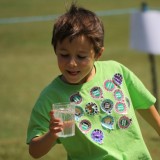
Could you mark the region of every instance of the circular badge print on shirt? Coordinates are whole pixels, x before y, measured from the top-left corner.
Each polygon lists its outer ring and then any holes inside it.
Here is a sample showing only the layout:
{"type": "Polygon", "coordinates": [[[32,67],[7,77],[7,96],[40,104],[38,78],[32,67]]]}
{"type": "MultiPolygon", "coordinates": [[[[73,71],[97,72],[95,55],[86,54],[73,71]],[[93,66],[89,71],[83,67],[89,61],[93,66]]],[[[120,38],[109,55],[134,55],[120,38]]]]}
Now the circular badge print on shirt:
{"type": "Polygon", "coordinates": [[[127,129],[130,125],[132,121],[132,119],[130,119],[126,116],[124,116],[120,117],[120,119],[118,120],[118,124],[119,128],[123,129],[127,129]]]}
{"type": "Polygon", "coordinates": [[[108,116],[103,117],[101,121],[102,126],[107,129],[111,129],[110,130],[114,129],[114,125],[113,127],[114,123],[114,118],[110,115],[106,115],[108,116]]]}
{"type": "Polygon", "coordinates": [[[108,91],[113,91],[115,87],[115,84],[111,81],[113,80],[106,80],[104,83],[104,88],[108,91]]]}
{"type": "Polygon", "coordinates": [[[102,131],[98,129],[96,129],[92,131],[91,136],[91,137],[93,140],[94,141],[100,144],[104,143],[103,142],[104,136],[102,131]]]}
{"type": "Polygon", "coordinates": [[[128,108],[130,108],[130,104],[131,106],[129,98],[125,97],[125,100],[127,104],[128,108]]]}
{"type": "Polygon", "coordinates": [[[81,117],[85,114],[84,113],[83,109],[79,106],[75,106],[75,120],[78,121],[79,121],[80,117],[81,117]]]}
{"type": "Polygon", "coordinates": [[[121,74],[120,73],[116,73],[113,78],[114,85],[115,84],[118,86],[120,86],[122,83],[123,78],[121,74]]]}
{"type": "Polygon", "coordinates": [[[92,102],[91,102],[87,104],[85,108],[86,113],[89,115],[93,115],[98,114],[99,110],[98,112],[98,108],[96,104],[92,102]]]}
{"type": "Polygon", "coordinates": [[[78,93],[74,94],[70,97],[70,101],[76,103],[76,104],[80,104],[82,102],[82,98],[80,94],[79,95],[79,91],[78,93]]]}
{"type": "Polygon", "coordinates": [[[91,128],[91,124],[89,120],[84,120],[86,119],[82,120],[79,124],[79,127],[82,132],[82,133],[87,134],[91,128]]]}
{"type": "Polygon", "coordinates": [[[109,99],[104,99],[106,100],[102,101],[101,106],[102,111],[106,112],[107,113],[111,113],[111,112],[113,108],[113,101],[112,101],[109,99]]]}
{"type": "Polygon", "coordinates": [[[102,89],[99,87],[93,87],[90,92],[91,96],[94,98],[102,98],[103,97],[102,94],[102,89]]]}
{"type": "Polygon", "coordinates": [[[127,114],[127,109],[125,103],[119,102],[117,102],[115,106],[115,111],[120,114],[127,114]]]}
{"type": "Polygon", "coordinates": [[[124,96],[121,90],[118,89],[114,91],[114,96],[117,101],[121,101],[122,100],[124,96]]]}

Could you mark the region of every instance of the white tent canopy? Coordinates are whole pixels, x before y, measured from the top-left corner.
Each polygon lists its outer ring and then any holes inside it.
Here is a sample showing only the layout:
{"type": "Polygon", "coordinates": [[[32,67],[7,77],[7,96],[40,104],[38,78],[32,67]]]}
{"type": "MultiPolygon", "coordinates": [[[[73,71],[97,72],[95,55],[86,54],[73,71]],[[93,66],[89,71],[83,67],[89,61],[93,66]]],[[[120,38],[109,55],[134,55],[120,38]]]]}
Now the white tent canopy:
{"type": "Polygon", "coordinates": [[[147,10],[149,11],[141,12],[140,11],[138,12],[132,13],[131,18],[130,43],[131,48],[147,53],[154,54],[160,54],[160,13],[159,11],[155,11],[147,10]]]}

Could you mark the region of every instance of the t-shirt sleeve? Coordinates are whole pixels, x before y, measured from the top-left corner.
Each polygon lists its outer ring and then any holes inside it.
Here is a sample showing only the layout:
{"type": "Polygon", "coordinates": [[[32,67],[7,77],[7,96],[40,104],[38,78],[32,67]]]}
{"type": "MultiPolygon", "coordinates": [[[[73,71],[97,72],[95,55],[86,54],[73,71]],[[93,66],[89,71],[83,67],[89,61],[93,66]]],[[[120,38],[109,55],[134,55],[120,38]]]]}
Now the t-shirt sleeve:
{"type": "Polygon", "coordinates": [[[122,65],[122,68],[125,80],[128,90],[129,93],[131,98],[134,109],[147,109],[156,102],[156,99],[144,85],[138,77],[131,71],[126,67],[122,65]]]}
{"type": "MultiPolygon", "coordinates": [[[[52,107],[46,106],[50,104],[41,103],[39,100],[34,107],[31,113],[30,119],[29,122],[27,133],[27,138],[26,143],[29,144],[31,140],[35,137],[38,137],[43,135],[49,131],[49,123],[50,119],[49,114],[51,108],[52,107]]],[[[57,142],[55,143],[60,143],[58,139],[57,138],[57,142]]]]}
{"type": "MultiPolygon", "coordinates": [[[[35,137],[40,136],[44,134],[48,131],[49,123],[49,117],[47,118],[42,111],[36,109],[38,108],[34,107],[31,113],[30,119],[27,132],[27,144],[29,144],[31,140],[35,137]]],[[[38,107],[39,109],[42,107],[38,107]]]]}

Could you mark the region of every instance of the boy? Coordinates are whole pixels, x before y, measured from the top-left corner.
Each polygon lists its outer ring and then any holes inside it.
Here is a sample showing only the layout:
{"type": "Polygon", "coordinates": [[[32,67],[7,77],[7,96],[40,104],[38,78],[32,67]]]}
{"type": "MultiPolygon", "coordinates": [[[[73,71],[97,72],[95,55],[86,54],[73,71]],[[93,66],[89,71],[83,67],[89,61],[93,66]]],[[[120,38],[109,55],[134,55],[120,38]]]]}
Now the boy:
{"type": "Polygon", "coordinates": [[[125,160],[151,159],[150,155],[145,144],[141,134],[134,110],[139,110],[140,114],[152,125],[160,136],[160,117],[154,106],[155,99],[144,86],[138,78],[131,71],[121,64],[113,61],[98,61],[104,50],[104,30],[103,25],[99,18],[92,12],[83,8],[79,8],[73,3],[68,11],[57,20],[54,25],[52,43],[57,59],[59,68],[62,74],[56,78],[43,90],[34,107],[32,112],[28,129],[27,142],[29,145],[29,152],[34,158],[38,158],[44,155],[57,143],[63,143],[68,155],[68,160],[125,160]],[[62,131],[63,127],[59,119],[54,118],[54,112],[51,111],[53,103],[62,102],[66,102],[67,101],[74,102],[78,112],[76,115],[76,132],[75,136],[64,138],[57,137],[58,132],[62,131]]]}

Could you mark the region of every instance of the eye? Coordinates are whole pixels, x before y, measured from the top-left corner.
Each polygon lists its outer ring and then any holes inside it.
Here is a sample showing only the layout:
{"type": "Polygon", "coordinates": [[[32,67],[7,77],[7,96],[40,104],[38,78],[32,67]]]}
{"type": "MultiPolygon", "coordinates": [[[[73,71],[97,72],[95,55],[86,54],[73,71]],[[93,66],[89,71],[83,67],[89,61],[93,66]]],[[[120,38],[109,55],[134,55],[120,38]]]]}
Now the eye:
{"type": "Polygon", "coordinates": [[[66,58],[64,57],[69,57],[69,55],[67,54],[60,54],[60,56],[66,58]]]}
{"type": "Polygon", "coordinates": [[[78,55],[77,57],[80,59],[85,59],[87,56],[78,55]]]}

